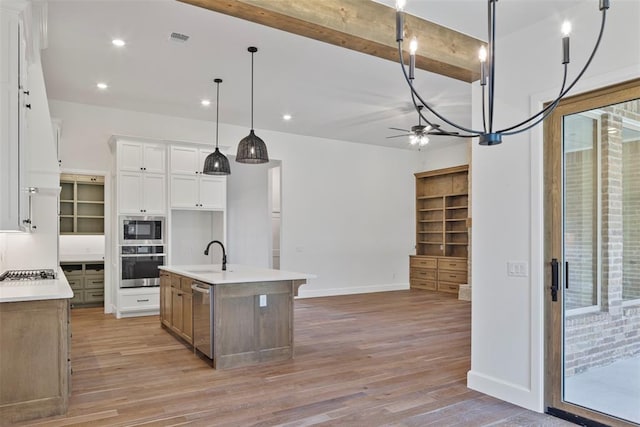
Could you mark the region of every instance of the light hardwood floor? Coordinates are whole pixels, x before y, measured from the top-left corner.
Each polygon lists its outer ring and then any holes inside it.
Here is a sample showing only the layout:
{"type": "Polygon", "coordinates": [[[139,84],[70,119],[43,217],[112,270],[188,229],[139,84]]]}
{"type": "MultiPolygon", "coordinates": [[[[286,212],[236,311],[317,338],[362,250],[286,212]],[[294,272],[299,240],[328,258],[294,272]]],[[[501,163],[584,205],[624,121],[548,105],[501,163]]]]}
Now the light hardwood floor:
{"type": "Polygon", "coordinates": [[[456,300],[451,294],[413,290],[370,294],[295,300],[295,360],[217,372],[212,369],[161,328],[158,316],[117,320],[100,309],[72,309],[72,391],[68,415],[35,421],[31,424],[51,426],[83,425],[98,426],[162,426],[185,425],[212,426],[383,426],[561,426],[564,421],[531,412],[466,388],[466,374],[470,366],[470,303],[456,300]]]}

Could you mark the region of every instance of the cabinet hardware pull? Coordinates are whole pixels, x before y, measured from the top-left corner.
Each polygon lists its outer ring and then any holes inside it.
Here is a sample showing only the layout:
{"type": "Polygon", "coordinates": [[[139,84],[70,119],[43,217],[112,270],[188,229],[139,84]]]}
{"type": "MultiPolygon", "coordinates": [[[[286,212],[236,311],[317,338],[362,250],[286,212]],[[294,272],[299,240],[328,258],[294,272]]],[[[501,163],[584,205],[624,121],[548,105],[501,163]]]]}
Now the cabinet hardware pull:
{"type": "Polygon", "coordinates": [[[31,104],[25,104],[25,107],[29,109],[31,109],[31,104]]]}
{"type": "Polygon", "coordinates": [[[149,299],[137,299],[137,302],[149,302],[149,299]]]}

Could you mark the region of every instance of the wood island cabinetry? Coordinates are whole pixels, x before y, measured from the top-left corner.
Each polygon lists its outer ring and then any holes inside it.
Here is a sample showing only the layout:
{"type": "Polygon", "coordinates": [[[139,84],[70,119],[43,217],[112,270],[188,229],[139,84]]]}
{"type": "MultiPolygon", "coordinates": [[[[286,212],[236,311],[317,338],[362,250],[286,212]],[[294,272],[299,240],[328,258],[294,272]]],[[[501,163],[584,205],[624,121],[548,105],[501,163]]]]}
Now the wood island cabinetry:
{"type": "Polygon", "coordinates": [[[469,216],[468,165],[425,172],[415,174],[416,182],[416,255],[410,257],[410,288],[433,290],[457,294],[459,285],[467,283],[467,271],[469,216]]]}
{"type": "Polygon", "coordinates": [[[163,271],[160,274],[160,312],[161,322],[163,326],[169,329],[190,344],[193,344],[192,292],[191,284],[194,280],[181,276],[163,271]]]}

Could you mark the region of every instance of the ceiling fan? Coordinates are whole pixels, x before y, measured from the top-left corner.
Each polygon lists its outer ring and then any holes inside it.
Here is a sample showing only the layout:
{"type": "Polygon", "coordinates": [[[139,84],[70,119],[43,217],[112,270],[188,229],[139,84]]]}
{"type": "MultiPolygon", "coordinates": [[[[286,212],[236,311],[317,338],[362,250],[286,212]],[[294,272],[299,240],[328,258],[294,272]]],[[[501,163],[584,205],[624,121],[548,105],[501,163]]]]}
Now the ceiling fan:
{"type": "Polygon", "coordinates": [[[422,125],[422,116],[420,113],[424,106],[420,105],[417,106],[419,115],[419,124],[411,127],[410,130],[391,127],[388,129],[406,132],[403,134],[386,137],[387,139],[392,138],[404,137],[409,136],[409,143],[412,145],[422,147],[426,145],[429,141],[428,135],[435,135],[450,136],[458,133],[443,132],[438,124],[432,124],[422,125]]]}

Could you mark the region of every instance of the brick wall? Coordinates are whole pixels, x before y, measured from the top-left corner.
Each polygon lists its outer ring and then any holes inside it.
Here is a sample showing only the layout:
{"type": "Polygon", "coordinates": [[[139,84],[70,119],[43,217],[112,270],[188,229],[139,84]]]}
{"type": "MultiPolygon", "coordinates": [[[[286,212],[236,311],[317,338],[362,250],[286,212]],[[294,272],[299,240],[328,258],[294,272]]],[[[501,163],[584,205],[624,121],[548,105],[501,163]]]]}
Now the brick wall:
{"type": "Polygon", "coordinates": [[[640,299],[640,141],[623,142],[623,262],[623,300],[640,299]]]}
{"type": "Polygon", "coordinates": [[[565,258],[569,265],[569,288],[565,293],[565,308],[571,309],[596,305],[595,285],[595,258],[593,253],[595,246],[594,234],[595,220],[595,190],[594,149],[590,149],[565,153],[565,258]]]}

